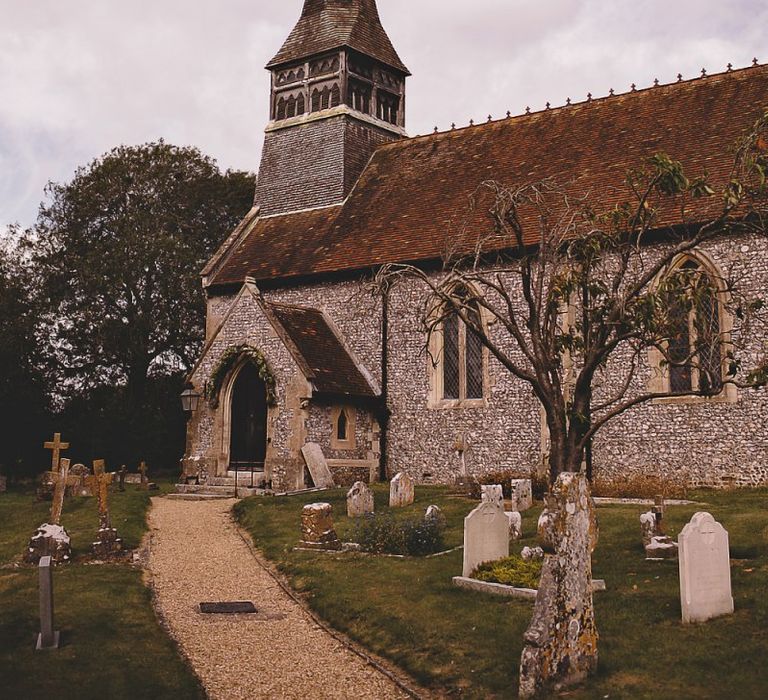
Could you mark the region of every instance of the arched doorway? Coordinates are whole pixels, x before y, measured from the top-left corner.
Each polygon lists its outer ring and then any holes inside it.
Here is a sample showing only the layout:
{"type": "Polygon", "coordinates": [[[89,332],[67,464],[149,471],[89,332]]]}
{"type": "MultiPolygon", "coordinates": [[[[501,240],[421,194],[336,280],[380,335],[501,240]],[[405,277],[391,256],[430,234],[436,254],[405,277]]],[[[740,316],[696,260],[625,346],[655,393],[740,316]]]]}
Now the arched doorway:
{"type": "Polygon", "coordinates": [[[265,383],[260,377],[256,368],[252,363],[248,362],[242,368],[238,374],[233,387],[231,413],[230,470],[263,471],[266,457],[267,431],[267,392],[265,383]]]}

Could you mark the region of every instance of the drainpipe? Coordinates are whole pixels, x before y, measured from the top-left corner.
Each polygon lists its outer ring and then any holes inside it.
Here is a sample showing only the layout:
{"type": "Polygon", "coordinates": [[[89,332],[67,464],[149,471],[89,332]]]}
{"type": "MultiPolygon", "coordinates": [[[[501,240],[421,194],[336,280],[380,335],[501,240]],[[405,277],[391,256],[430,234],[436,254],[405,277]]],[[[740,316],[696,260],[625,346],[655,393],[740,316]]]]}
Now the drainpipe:
{"type": "Polygon", "coordinates": [[[387,473],[386,469],[387,451],[388,425],[390,415],[388,405],[388,348],[389,298],[389,286],[387,282],[382,295],[381,340],[382,353],[381,382],[382,389],[380,415],[379,421],[380,425],[380,454],[379,477],[382,482],[387,482],[387,473]]]}

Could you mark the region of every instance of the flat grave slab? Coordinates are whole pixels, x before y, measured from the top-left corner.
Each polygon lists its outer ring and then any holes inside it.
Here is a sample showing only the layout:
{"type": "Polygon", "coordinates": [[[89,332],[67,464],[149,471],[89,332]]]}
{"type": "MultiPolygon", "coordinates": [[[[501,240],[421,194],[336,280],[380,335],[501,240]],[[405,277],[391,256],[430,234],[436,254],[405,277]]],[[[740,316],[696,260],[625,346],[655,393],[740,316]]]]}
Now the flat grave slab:
{"type": "Polygon", "coordinates": [[[200,603],[199,607],[202,614],[254,614],[258,612],[253,602],[241,601],[239,602],[208,602],[200,603]]]}

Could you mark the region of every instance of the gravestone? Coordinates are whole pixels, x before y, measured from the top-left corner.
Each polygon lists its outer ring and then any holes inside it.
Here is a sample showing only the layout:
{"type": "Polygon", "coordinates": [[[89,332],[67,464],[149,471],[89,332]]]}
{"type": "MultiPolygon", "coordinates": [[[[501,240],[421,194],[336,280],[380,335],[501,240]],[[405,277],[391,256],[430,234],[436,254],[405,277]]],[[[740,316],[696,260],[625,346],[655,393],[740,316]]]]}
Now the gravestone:
{"type": "Polygon", "coordinates": [[[29,563],[39,564],[42,557],[50,556],[55,563],[63,563],[70,560],[71,552],[71,539],[60,523],[67,483],[69,477],[70,459],[61,459],[61,467],[58,473],[51,510],[50,521],[40,526],[30,540],[24,559],[29,563]]]}
{"type": "Polygon", "coordinates": [[[119,475],[119,491],[124,493],[125,489],[125,484],[127,473],[127,469],[126,465],[122,465],[118,473],[119,475]]]}
{"type": "Polygon", "coordinates": [[[303,548],[322,550],[340,550],[342,545],[335,531],[332,516],[332,505],[327,503],[315,503],[304,506],[301,517],[301,527],[302,539],[299,546],[303,548]]]}
{"type": "Polygon", "coordinates": [[[52,441],[46,442],[43,445],[45,449],[52,450],[52,462],[51,471],[58,472],[59,468],[61,452],[69,449],[70,444],[66,442],[62,442],[60,433],[55,433],[52,441]]]}
{"type": "Polygon", "coordinates": [[[92,495],[92,488],[89,483],[90,472],[86,466],[82,464],[75,464],[69,470],[72,495],[80,497],[87,497],[92,495]]]}
{"type": "Polygon", "coordinates": [[[703,622],[712,618],[734,613],[734,603],[732,595],[728,532],[709,513],[701,512],[695,514],[679,535],[679,566],[682,618],[684,623],[703,622]]]}
{"type": "Polygon", "coordinates": [[[7,490],[7,477],[2,475],[0,475],[0,493],[5,493],[7,490]]]}
{"type": "Polygon", "coordinates": [[[666,535],[663,523],[663,506],[656,505],[651,511],[640,515],[641,532],[647,560],[677,559],[678,554],[678,545],[671,538],[666,535]]]}
{"type": "Polygon", "coordinates": [[[141,460],[139,467],[139,471],[141,475],[140,490],[158,490],[158,487],[156,483],[150,481],[147,475],[148,473],[148,466],[145,461],[141,460]]]}
{"type": "Polygon", "coordinates": [[[509,521],[502,508],[493,503],[487,501],[482,503],[470,513],[466,517],[464,521],[464,544],[462,577],[469,577],[479,564],[504,558],[509,556],[509,521]]]}
{"type": "Polygon", "coordinates": [[[545,555],[532,619],[524,637],[524,646],[521,658],[519,698],[532,698],[582,681],[596,670],[598,659],[598,634],[594,618],[591,555],[597,543],[598,531],[594,506],[585,474],[563,473],[558,476],[539,521],[539,535],[545,555]]]}
{"type": "Polygon", "coordinates": [[[445,516],[441,509],[436,505],[431,505],[426,509],[425,516],[425,520],[434,522],[440,528],[445,528],[447,524],[447,521],[445,516]]]}
{"type": "Polygon", "coordinates": [[[54,606],[53,587],[52,560],[50,556],[43,556],[38,563],[39,580],[40,623],[41,629],[37,639],[36,650],[40,651],[59,648],[60,633],[54,630],[54,606]]]}
{"type": "Polygon", "coordinates": [[[95,557],[102,560],[114,557],[122,551],[122,540],[118,536],[117,530],[111,526],[108,503],[109,487],[113,479],[113,475],[102,472],[96,478],[98,487],[99,528],[96,541],[92,543],[92,551],[95,557]]]}
{"type": "Polygon", "coordinates": [[[402,507],[410,505],[414,502],[415,494],[414,480],[402,471],[394,477],[390,483],[390,497],[389,504],[391,508],[402,507]]]}
{"type": "Polygon", "coordinates": [[[307,443],[302,447],[301,452],[315,487],[321,489],[334,488],[335,484],[331,473],[321,447],[316,443],[307,443]]]}
{"type": "Polygon", "coordinates": [[[521,554],[521,558],[525,561],[543,561],[545,555],[544,550],[540,547],[534,547],[532,548],[527,546],[522,549],[521,554]]]}
{"type": "Polygon", "coordinates": [[[365,483],[358,481],[352,486],[347,495],[347,515],[351,518],[358,518],[374,512],[374,500],[373,493],[365,483]]]}
{"type": "Polygon", "coordinates": [[[531,479],[511,479],[511,498],[512,510],[518,512],[523,512],[531,508],[533,504],[532,487],[532,483],[531,479]]]}
{"type": "Polygon", "coordinates": [[[504,505],[503,487],[500,485],[481,485],[481,501],[486,502],[490,502],[503,509],[504,505]]]}
{"type": "Polygon", "coordinates": [[[520,513],[515,511],[505,513],[509,521],[509,532],[510,540],[515,541],[519,540],[522,536],[522,517],[520,513]]]}

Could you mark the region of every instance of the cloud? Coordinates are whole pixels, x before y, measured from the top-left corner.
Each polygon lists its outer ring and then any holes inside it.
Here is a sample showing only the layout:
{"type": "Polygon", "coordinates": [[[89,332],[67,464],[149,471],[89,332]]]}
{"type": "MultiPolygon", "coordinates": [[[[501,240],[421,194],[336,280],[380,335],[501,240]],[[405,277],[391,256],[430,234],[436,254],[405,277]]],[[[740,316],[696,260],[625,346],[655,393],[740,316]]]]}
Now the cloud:
{"type": "MultiPolygon", "coordinates": [[[[130,3],[84,0],[0,0],[0,224],[15,220],[31,224],[47,180],[66,181],[76,168],[121,143],[141,143],[162,137],[171,142],[197,145],[225,166],[256,171],[268,112],[269,78],[263,69],[297,20],[303,1],[229,0],[134,0],[130,3]]],[[[705,8],[692,0],[644,0],[476,0],[466,3],[431,0],[378,0],[381,17],[399,53],[414,74],[408,85],[408,127],[411,134],[495,116],[573,99],[628,89],[630,84],[649,85],[656,76],[667,83],[680,72],[691,78],[705,65],[714,73],[730,62],[747,66],[754,54],[767,53],[763,27],[768,26],[768,8],[762,0],[738,0],[705,8]]]]}

